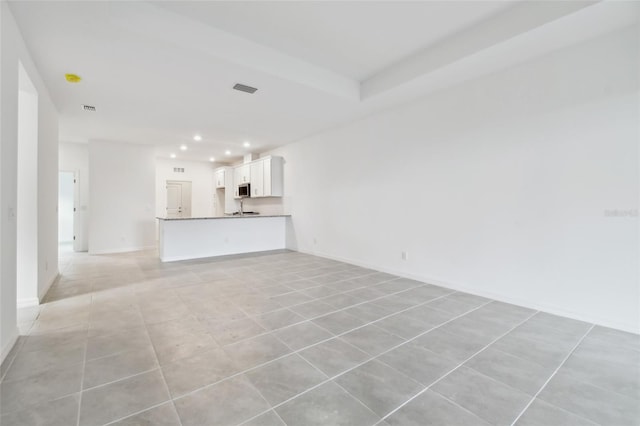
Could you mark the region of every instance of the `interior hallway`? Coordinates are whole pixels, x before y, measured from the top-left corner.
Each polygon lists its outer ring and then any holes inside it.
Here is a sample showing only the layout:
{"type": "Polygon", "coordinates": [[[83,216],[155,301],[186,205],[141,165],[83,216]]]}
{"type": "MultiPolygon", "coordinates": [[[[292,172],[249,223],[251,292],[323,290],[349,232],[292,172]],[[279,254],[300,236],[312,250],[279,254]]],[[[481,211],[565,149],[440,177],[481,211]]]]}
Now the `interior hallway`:
{"type": "Polygon", "coordinates": [[[290,252],[161,264],[153,251],[103,256],[69,253],[61,256],[61,277],[40,307],[20,312],[21,338],[2,367],[0,422],[3,426],[40,424],[69,425],[142,424],[165,425],[425,425],[429,424],[498,425],[633,425],[638,420],[640,337],[629,334],[313,256],[290,252]]]}

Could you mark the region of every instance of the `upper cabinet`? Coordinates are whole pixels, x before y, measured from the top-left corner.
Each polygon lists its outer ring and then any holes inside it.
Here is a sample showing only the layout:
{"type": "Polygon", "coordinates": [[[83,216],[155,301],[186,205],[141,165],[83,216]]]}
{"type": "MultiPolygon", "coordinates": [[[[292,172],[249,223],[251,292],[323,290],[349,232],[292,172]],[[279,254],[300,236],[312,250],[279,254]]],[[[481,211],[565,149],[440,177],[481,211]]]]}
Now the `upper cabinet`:
{"type": "Polygon", "coordinates": [[[215,170],[214,175],[214,179],[215,187],[218,188],[225,188],[226,186],[227,172],[228,172],[227,168],[220,168],[215,170]]]}
{"type": "Polygon", "coordinates": [[[237,189],[238,185],[244,183],[251,183],[251,198],[268,197],[281,197],[283,194],[283,161],[282,157],[269,156],[238,166],[234,168],[234,196],[238,198],[237,189]]]}
{"type": "Polygon", "coordinates": [[[250,168],[250,164],[244,164],[234,168],[234,185],[236,186],[242,183],[250,183],[251,181],[250,168]]]}
{"type": "Polygon", "coordinates": [[[264,197],[264,171],[263,160],[258,160],[250,163],[251,188],[251,197],[264,197]]]}
{"type": "Polygon", "coordinates": [[[283,157],[270,157],[272,156],[259,160],[263,162],[263,197],[283,197],[283,157]]]}

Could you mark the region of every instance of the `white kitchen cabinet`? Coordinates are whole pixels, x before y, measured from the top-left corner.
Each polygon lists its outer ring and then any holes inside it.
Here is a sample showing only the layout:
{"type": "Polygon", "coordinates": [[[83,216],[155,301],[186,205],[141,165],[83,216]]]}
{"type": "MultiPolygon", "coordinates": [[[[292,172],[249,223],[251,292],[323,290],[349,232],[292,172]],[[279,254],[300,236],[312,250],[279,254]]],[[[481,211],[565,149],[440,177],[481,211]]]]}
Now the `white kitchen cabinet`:
{"type": "Polygon", "coordinates": [[[251,183],[250,164],[242,164],[244,165],[237,166],[234,171],[235,171],[234,176],[235,177],[234,181],[234,185],[236,186],[242,183],[251,183]]]}
{"type": "Polygon", "coordinates": [[[255,161],[251,163],[251,180],[252,197],[281,197],[283,194],[283,164],[282,157],[275,157],[269,156],[255,161]]]}
{"type": "Polygon", "coordinates": [[[215,187],[218,188],[226,188],[226,179],[227,171],[225,168],[221,168],[214,171],[214,177],[215,187]]]}
{"type": "Polygon", "coordinates": [[[225,213],[232,213],[234,211],[234,197],[235,199],[234,191],[235,191],[233,183],[233,167],[219,167],[214,170],[214,202],[215,204],[214,215],[221,215],[225,213]]]}
{"type": "Polygon", "coordinates": [[[251,197],[264,197],[264,160],[259,159],[250,163],[251,189],[251,197]]]}
{"type": "Polygon", "coordinates": [[[245,183],[251,183],[250,174],[250,162],[233,168],[233,182],[234,198],[239,198],[238,185],[245,183]]]}
{"type": "Polygon", "coordinates": [[[264,190],[263,192],[265,197],[283,197],[283,157],[265,157],[263,167],[264,190]]]}
{"type": "Polygon", "coordinates": [[[239,198],[238,191],[238,185],[245,183],[251,183],[251,198],[270,197],[281,197],[283,194],[283,161],[282,157],[275,157],[269,156],[235,167],[233,170],[234,180],[233,184],[234,190],[234,198],[239,198]]]}

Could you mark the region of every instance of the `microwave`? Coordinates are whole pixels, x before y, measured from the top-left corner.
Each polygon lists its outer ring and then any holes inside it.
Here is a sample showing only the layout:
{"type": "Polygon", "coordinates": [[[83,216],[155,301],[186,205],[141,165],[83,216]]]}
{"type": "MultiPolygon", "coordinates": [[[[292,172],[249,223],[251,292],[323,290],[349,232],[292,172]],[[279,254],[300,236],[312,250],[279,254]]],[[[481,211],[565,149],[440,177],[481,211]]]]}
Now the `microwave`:
{"type": "Polygon", "coordinates": [[[241,198],[246,198],[251,196],[250,185],[250,183],[243,183],[238,185],[238,196],[241,198]]]}

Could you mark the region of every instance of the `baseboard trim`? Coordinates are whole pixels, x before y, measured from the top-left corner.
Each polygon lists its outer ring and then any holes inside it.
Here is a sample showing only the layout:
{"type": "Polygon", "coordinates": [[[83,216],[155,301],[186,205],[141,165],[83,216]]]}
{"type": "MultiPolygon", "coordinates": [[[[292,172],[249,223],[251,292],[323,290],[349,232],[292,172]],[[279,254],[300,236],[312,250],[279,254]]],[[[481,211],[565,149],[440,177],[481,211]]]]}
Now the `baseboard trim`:
{"type": "Polygon", "coordinates": [[[262,250],[247,252],[241,252],[212,255],[206,255],[195,257],[181,257],[183,256],[174,257],[160,258],[161,262],[166,263],[171,262],[182,261],[197,260],[210,259],[213,261],[220,261],[263,255],[276,254],[294,251],[286,248],[273,248],[275,249],[262,250]]]}
{"type": "Polygon", "coordinates": [[[594,324],[619,330],[635,334],[640,334],[639,324],[622,322],[574,311],[568,310],[562,307],[549,304],[537,303],[488,291],[480,291],[465,284],[448,281],[437,277],[424,276],[412,274],[402,271],[395,270],[391,268],[382,268],[378,265],[373,265],[366,262],[361,262],[356,260],[329,255],[325,253],[297,250],[301,253],[317,256],[383,272],[436,285],[450,289],[488,298],[507,303],[513,304],[527,308],[594,324]]]}
{"type": "Polygon", "coordinates": [[[0,353],[0,365],[3,365],[2,364],[17,342],[19,336],[19,332],[17,328],[14,331],[13,335],[2,349],[0,353]]]}
{"type": "Polygon", "coordinates": [[[121,253],[125,253],[155,249],[158,247],[155,245],[150,245],[148,246],[129,247],[121,248],[94,250],[89,249],[88,252],[89,255],[116,254],[121,253]]]}
{"type": "MultiPolygon", "coordinates": [[[[39,303],[44,300],[44,298],[51,287],[56,281],[60,276],[59,272],[55,272],[57,273],[53,276],[51,278],[45,287],[39,292],[38,299],[39,299],[38,303],[39,303]]],[[[18,307],[20,307],[20,303],[18,301],[18,307]]]]}
{"type": "Polygon", "coordinates": [[[34,298],[28,298],[18,299],[17,302],[17,307],[18,309],[31,307],[38,306],[40,303],[40,299],[36,297],[34,298]]]}

